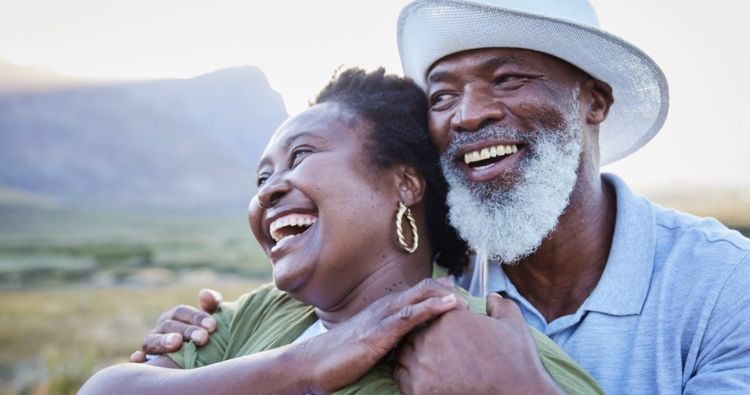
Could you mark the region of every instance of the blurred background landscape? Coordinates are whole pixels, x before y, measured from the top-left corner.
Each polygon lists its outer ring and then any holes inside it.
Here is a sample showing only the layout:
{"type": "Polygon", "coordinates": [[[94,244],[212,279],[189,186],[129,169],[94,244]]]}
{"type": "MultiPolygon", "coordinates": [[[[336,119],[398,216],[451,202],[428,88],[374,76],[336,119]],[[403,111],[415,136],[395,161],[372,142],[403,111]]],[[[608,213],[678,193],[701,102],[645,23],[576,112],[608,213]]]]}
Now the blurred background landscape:
{"type": "Polygon", "coordinates": [[[160,312],[177,303],[193,303],[201,287],[214,287],[232,299],[270,279],[270,265],[251,237],[246,217],[246,205],[255,191],[255,164],[270,135],[287,116],[282,97],[270,87],[264,73],[256,67],[237,67],[218,70],[195,78],[95,84],[79,79],[69,79],[49,71],[21,67],[0,61],[0,388],[2,393],[73,393],[94,370],[125,359],[138,346],[160,312]]]}
{"type": "MultiPolygon", "coordinates": [[[[290,114],[299,111],[340,65],[356,65],[371,69],[383,65],[391,72],[400,73],[395,33],[396,16],[407,0],[286,2],[263,3],[227,0],[208,3],[197,0],[68,1],[32,0],[21,2],[0,0],[0,394],[72,394],[96,369],[128,359],[161,312],[179,303],[194,304],[200,287],[219,289],[228,301],[270,279],[270,266],[252,238],[246,219],[247,202],[255,192],[255,164],[271,133],[290,114]]],[[[750,236],[750,132],[742,115],[748,106],[750,52],[745,51],[750,3],[720,0],[707,9],[702,2],[679,0],[617,2],[593,0],[602,26],[643,48],[662,67],[670,82],[670,113],[664,128],[645,148],[603,170],[621,175],[635,191],[661,204],[704,216],[712,216],[750,236]]]]}

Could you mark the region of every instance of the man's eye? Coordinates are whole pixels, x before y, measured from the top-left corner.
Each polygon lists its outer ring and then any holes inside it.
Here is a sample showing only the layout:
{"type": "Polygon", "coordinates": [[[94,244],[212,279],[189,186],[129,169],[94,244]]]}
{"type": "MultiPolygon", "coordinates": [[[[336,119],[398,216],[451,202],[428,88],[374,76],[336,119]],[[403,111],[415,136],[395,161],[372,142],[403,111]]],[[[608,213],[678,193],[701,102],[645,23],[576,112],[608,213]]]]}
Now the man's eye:
{"type": "Polygon", "coordinates": [[[521,84],[529,79],[527,76],[515,74],[504,74],[495,79],[495,85],[500,87],[511,88],[518,88],[521,84]]]}
{"type": "Polygon", "coordinates": [[[431,109],[435,110],[439,110],[447,108],[450,104],[452,100],[456,95],[452,93],[443,93],[438,93],[431,96],[430,101],[430,105],[431,109]]]}

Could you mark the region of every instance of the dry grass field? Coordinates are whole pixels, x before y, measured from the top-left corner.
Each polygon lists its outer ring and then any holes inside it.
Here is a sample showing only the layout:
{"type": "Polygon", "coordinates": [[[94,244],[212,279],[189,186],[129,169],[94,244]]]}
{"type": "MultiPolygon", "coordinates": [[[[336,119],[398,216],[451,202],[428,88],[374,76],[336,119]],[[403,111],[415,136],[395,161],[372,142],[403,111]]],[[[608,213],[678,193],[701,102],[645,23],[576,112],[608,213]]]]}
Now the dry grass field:
{"type": "Polygon", "coordinates": [[[74,394],[84,380],[101,367],[126,360],[130,353],[139,348],[144,335],[149,331],[160,313],[177,304],[194,304],[200,287],[210,287],[221,290],[228,301],[270,280],[270,266],[252,239],[243,214],[235,215],[197,216],[157,213],[72,212],[47,209],[10,208],[0,206],[0,394],[74,394]]]}
{"type": "MultiPolygon", "coordinates": [[[[157,213],[115,213],[58,211],[44,208],[22,209],[4,207],[0,200],[0,394],[73,394],[94,371],[111,364],[126,361],[130,353],[139,347],[144,335],[151,329],[158,314],[179,303],[194,304],[199,288],[206,287],[220,289],[228,301],[270,279],[270,266],[251,238],[243,213],[227,216],[202,217],[157,213]]],[[[717,218],[750,236],[750,194],[726,197],[710,195],[697,199],[666,195],[653,197],[658,203],[717,218]]]]}
{"type": "Polygon", "coordinates": [[[53,289],[20,290],[0,292],[0,394],[75,394],[80,386],[93,372],[107,365],[127,361],[129,354],[139,348],[144,335],[152,328],[156,317],[169,307],[181,303],[193,303],[200,287],[208,286],[221,289],[229,301],[261,284],[259,280],[222,279],[210,276],[197,276],[185,281],[177,281],[178,285],[143,287],[91,288],[76,286],[53,289]]]}

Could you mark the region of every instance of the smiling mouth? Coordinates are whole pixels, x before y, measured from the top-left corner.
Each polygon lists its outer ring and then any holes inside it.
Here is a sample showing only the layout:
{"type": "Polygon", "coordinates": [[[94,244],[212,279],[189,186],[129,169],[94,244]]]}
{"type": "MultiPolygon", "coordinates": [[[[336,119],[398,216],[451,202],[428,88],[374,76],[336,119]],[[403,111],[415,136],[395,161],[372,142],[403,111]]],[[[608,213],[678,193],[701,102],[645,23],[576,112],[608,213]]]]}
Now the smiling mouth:
{"type": "Polygon", "coordinates": [[[269,226],[269,234],[277,246],[282,240],[289,239],[301,235],[306,231],[317,221],[317,217],[307,214],[288,214],[273,221],[269,226]]]}
{"type": "Polygon", "coordinates": [[[518,152],[518,145],[514,144],[508,145],[498,145],[482,148],[474,151],[466,152],[463,156],[463,160],[465,164],[473,169],[480,170],[488,168],[515,153],[518,152]]]}

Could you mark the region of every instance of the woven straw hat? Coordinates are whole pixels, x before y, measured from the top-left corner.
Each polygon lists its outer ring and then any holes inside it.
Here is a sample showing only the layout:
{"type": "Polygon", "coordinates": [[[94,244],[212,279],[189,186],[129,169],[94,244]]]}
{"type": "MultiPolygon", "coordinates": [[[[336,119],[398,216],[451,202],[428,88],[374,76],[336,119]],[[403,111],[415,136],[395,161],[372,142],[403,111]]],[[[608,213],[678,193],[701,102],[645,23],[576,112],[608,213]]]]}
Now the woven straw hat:
{"type": "Polygon", "coordinates": [[[665,120],[668,110],[669,98],[667,81],[660,69],[652,59],[641,50],[620,38],[601,30],[594,10],[587,0],[417,0],[407,5],[401,12],[398,22],[398,45],[404,73],[424,89],[428,70],[438,60],[450,54],[472,49],[499,47],[530,49],[552,55],[569,62],[612,87],[615,100],[607,119],[600,127],[600,158],[603,165],[622,158],[642,147],[659,131],[665,120]]]}

